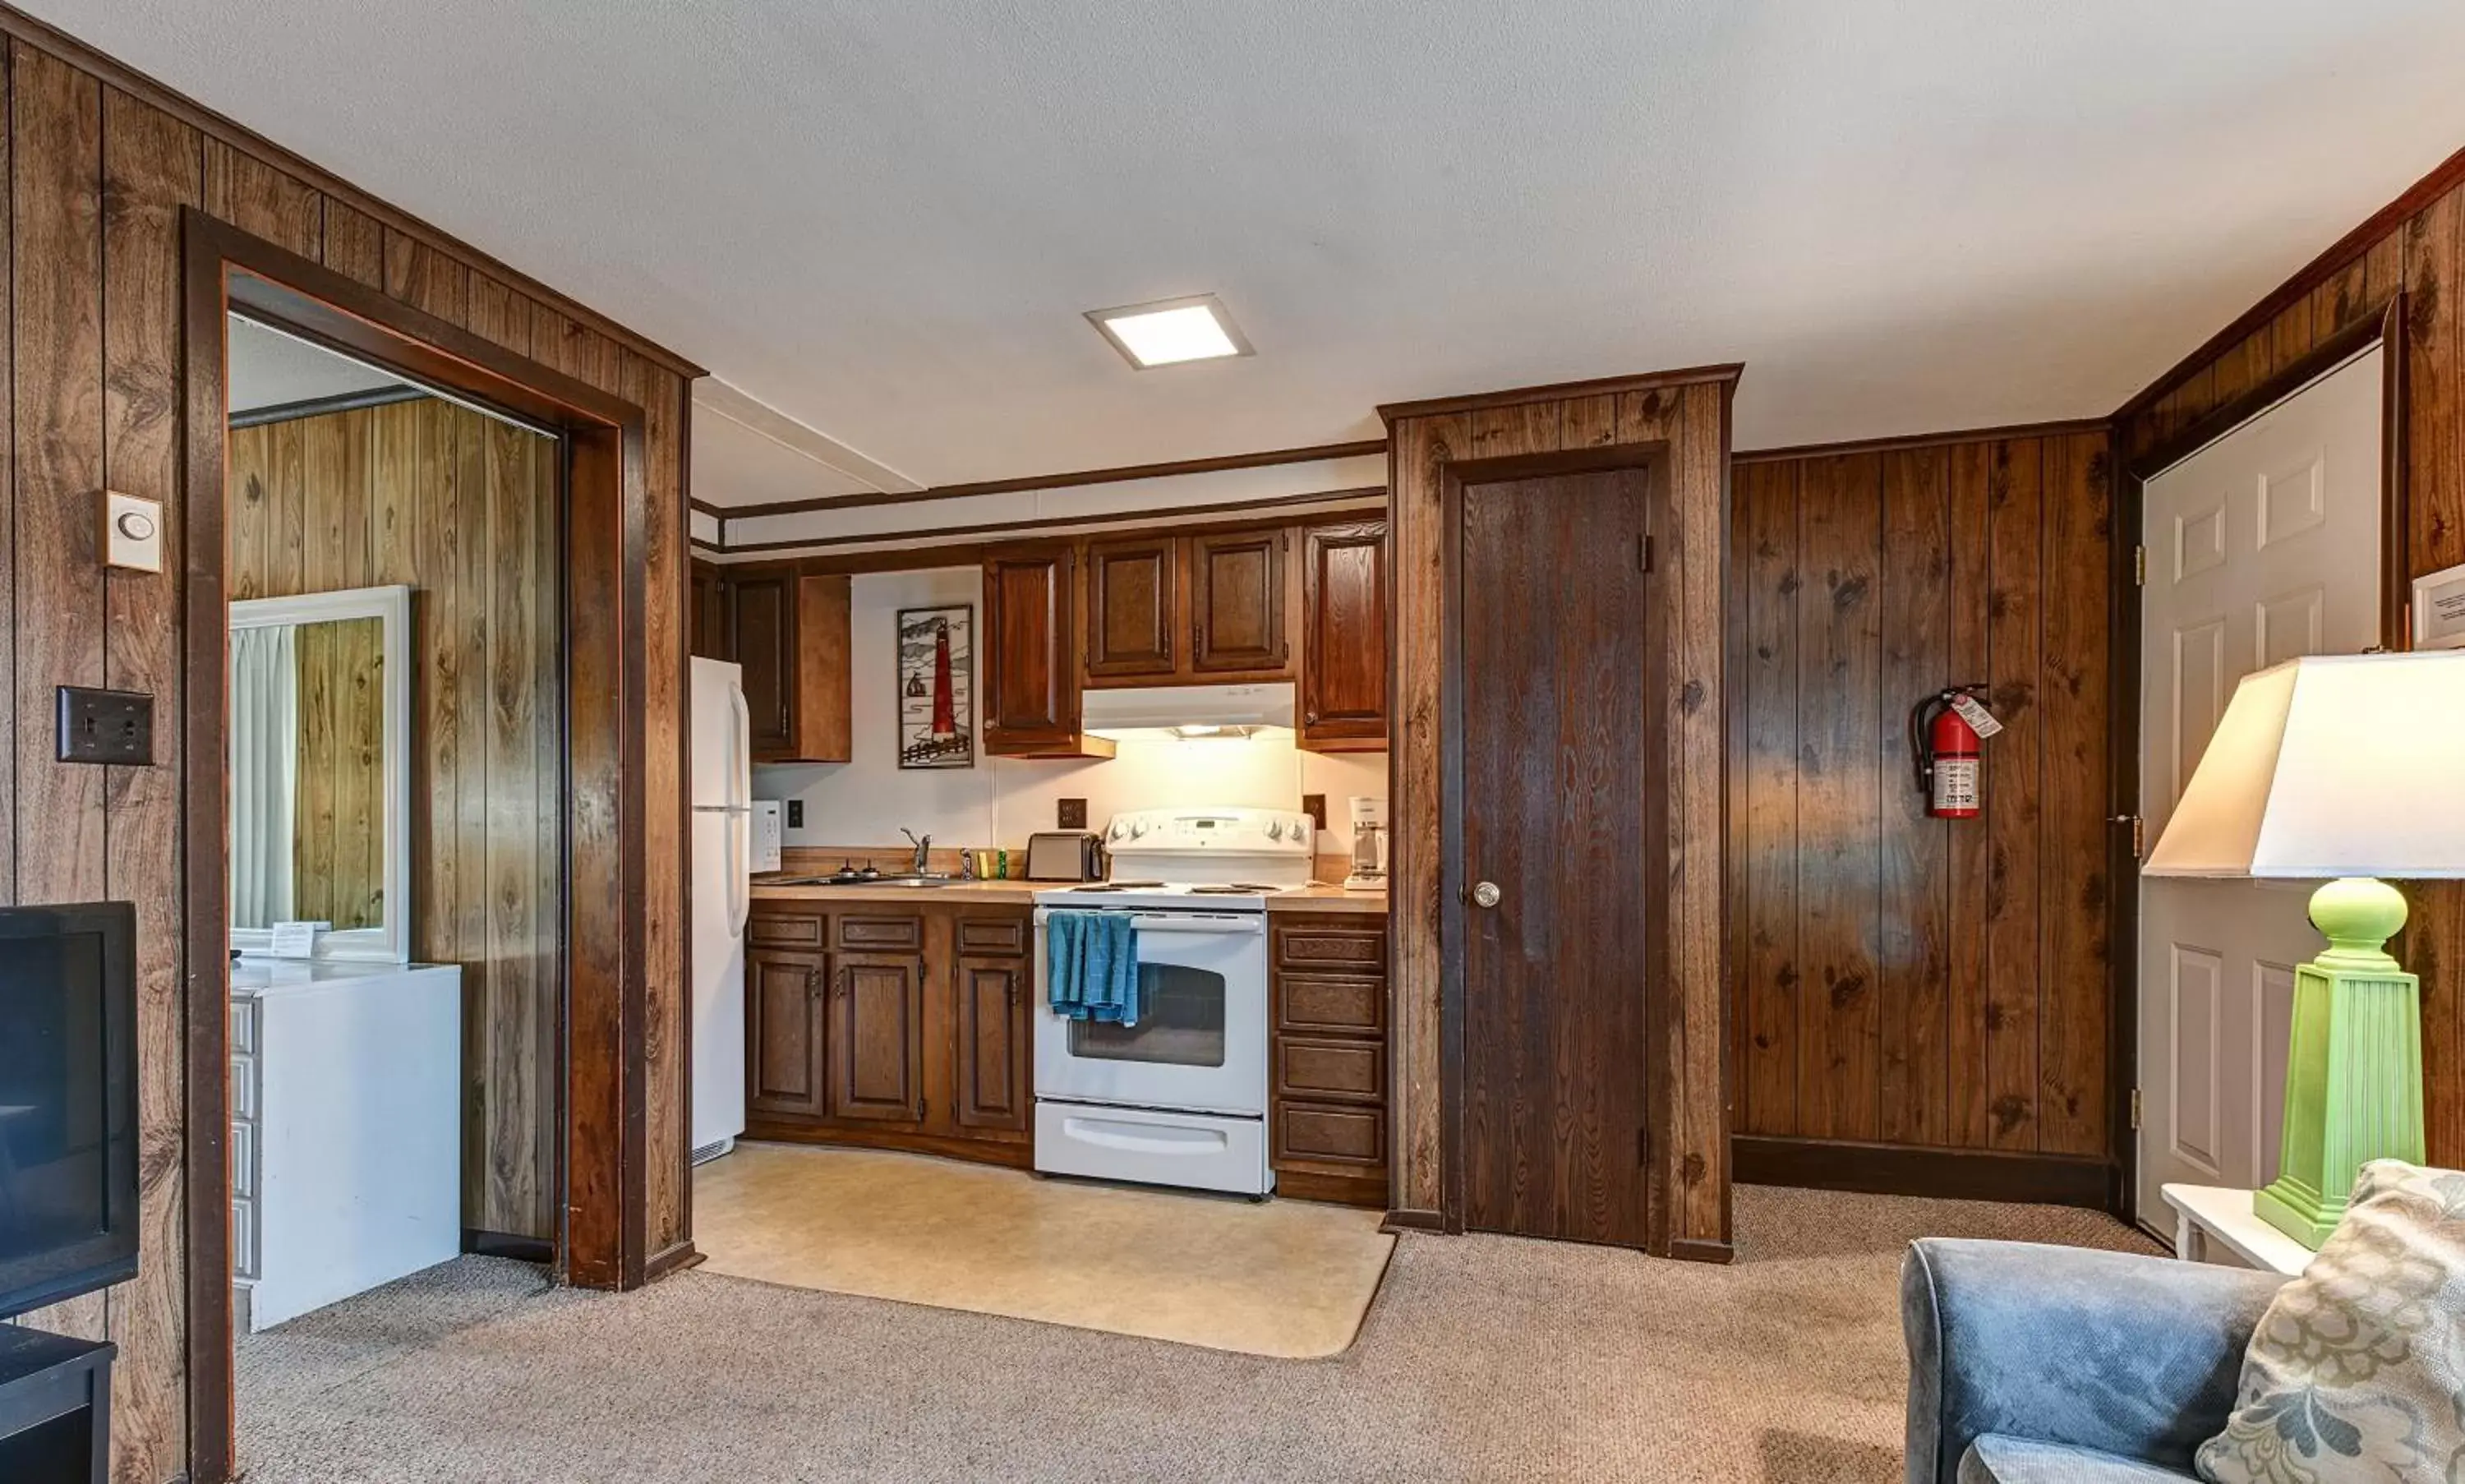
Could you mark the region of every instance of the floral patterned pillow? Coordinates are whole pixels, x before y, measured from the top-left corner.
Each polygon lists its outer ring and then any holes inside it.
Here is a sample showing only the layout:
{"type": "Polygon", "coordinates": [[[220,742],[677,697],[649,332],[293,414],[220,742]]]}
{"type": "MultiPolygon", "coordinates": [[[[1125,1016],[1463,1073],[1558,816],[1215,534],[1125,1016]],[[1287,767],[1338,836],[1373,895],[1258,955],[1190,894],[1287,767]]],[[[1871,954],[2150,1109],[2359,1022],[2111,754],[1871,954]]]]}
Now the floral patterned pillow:
{"type": "Polygon", "coordinates": [[[2345,1215],[2302,1275],[2287,1283],[2273,1299],[2246,1353],[2233,1413],[2223,1432],[2202,1445],[2195,1459],[2200,1476],[2216,1484],[2340,1484],[2348,1480],[2465,1480],[2465,1175],[2386,1160],[2364,1166],[2345,1215]]]}

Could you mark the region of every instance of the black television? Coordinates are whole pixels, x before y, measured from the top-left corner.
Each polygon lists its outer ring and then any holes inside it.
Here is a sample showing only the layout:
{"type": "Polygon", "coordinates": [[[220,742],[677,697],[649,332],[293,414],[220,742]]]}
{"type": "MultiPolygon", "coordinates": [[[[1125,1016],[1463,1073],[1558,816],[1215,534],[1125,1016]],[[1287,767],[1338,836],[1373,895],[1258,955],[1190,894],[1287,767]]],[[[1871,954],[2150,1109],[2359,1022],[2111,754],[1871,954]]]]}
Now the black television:
{"type": "Polygon", "coordinates": [[[135,1275],[138,1252],[135,915],[127,902],[0,908],[0,1318],[21,1314],[135,1275]]]}

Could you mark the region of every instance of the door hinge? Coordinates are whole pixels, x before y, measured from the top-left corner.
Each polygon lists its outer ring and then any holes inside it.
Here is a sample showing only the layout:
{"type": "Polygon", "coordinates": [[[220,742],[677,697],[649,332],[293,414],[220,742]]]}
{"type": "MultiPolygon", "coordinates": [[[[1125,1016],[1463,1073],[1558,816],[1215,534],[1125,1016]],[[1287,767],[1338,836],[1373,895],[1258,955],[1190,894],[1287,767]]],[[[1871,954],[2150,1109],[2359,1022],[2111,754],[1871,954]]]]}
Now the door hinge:
{"type": "Polygon", "coordinates": [[[1654,570],[1654,538],[1649,534],[1638,536],[1637,546],[1637,559],[1638,570],[1648,574],[1654,570]]]}
{"type": "Polygon", "coordinates": [[[2145,860],[2145,827],[2143,817],[2134,813],[2112,816],[2111,822],[2117,825],[2127,825],[2130,832],[2130,848],[2134,861],[2145,860]]]}
{"type": "Polygon", "coordinates": [[[2134,1131],[2141,1130],[2143,1122],[2143,1095],[2141,1089],[2135,1088],[2130,1092],[2129,1104],[2129,1128],[2134,1131]]]}
{"type": "Polygon", "coordinates": [[[2147,567],[2147,550],[2144,544],[2136,544],[2134,550],[2134,587],[2144,587],[2147,567]]]}

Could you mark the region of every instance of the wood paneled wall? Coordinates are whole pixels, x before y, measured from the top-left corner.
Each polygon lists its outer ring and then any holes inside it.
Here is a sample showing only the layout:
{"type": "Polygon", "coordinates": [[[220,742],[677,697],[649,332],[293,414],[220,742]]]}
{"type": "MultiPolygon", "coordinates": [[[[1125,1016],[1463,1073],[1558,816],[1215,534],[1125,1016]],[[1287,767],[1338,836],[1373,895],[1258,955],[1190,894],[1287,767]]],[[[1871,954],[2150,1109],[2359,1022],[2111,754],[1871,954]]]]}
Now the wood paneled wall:
{"type": "Polygon", "coordinates": [[[329,921],[337,932],[381,926],[387,918],[383,878],[388,845],[384,821],[385,673],[382,619],[319,621],[298,627],[295,645],[297,727],[292,911],[297,919],[329,921]]]}
{"type": "Polygon", "coordinates": [[[2110,449],[2106,433],[2069,431],[1804,456],[1738,458],[1730,575],[1732,771],[1734,1124],[1741,1135],[2102,1158],[2108,1152],[2113,988],[2108,948],[2110,449]],[[1916,785],[1906,723],[1913,703],[1954,683],[1984,682],[2004,732],[1984,744],[1984,815],[1970,822],[1931,819],[1916,785]]]}
{"type": "MultiPolygon", "coordinates": [[[[2321,339],[2365,318],[2377,318],[2400,288],[2407,296],[2406,405],[2402,414],[2409,516],[2404,535],[2408,579],[2465,562],[2465,192],[2457,159],[2271,299],[2276,311],[2229,343],[2173,371],[2126,409],[2121,432],[2135,456],[2232,401],[2311,349],[2321,339]]],[[[2465,887],[2455,883],[2408,883],[2412,917],[2399,948],[2408,965],[2421,976],[2428,1154],[2437,1165],[2465,1166],[2465,887]]]]}
{"type": "Polygon", "coordinates": [[[165,502],[167,549],[180,551],[185,506],[180,358],[183,302],[179,210],[186,204],[347,273],[437,317],[641,404],[650,412],[640,509],[649,539],[648,693],[639,724],[651,744],[649,951],[651,1104],[644,1144],[653,1195],[647,1242],[653,1254],[677,1246],[684,1231],[682,783],[685,363],[14,11],[0,11],[8,44],[0,155],[6,193],[7,293],[0,300],[0,901],[132,900],[138,911],[141,1264],[137,1278],[43,1313],[45,1327],[115,1340],[113,1476],[121,1484],[160,1484],[188,1469],[183,1038],[191,968],[210,993],[221,971],[183,962],[183,856],[222,847],[183,838],[183,768],[222,763],[183,758],[179,725],[157,727],[155,766],[106,768],[57,764],[50,733],[56,686],[103,684],[153,693],[160,717],[181,716],[184,631],[179,576],[106,571],[99,560],[99,492],[105,486],[165,502]]]}
{"type": "Polygon", "coordinates": [[[1674,1248],[1706,1256],[1729,1243],[1729,1163],[1722,1046],[1724,1011],[1723,668],[1722,591],[1728,533],[1729,407],[1736,368],[1639,380],[1633,390],[1578,386],[1497,398],[1475,410],[1411,411],[1390,417],[1390,532],[1395,565],[1394,746],[1391,780],[1395,837],[1390,917],[1394,964],[1395,1202],[1410,1212],[1435,1212],[1441,1206],[1441,863],[1439,844],[1443,586],[1441,497],[1451,461],[1665,442],[1676,531],[1655,534],[1656,561],[1670,593],[1668,694],[1653,702],[1666,708],[1671,965],[1680,1010],[1665,1034],[1666,1063],[1647,1072],[1665,1105],[1664,1146],[1654,1150],[1655,1220],[1674,1248]]]}
{"type": "MultiPolygon", "coordinates": [[[[558,1231],[556,1074],[563,902],[559,799],[562,789],[562,635],[559,443],[433,397],[233,430],[228,446],[231,595],[245,599],[401,583],[412,587],[412,952],[419,961],[461,965],[464,1005],[464,1225],[481,1231],[546,1239],[558,1231]]],[[[301,828],[310,831],[310,792],[303,774],[301,828]]]]}

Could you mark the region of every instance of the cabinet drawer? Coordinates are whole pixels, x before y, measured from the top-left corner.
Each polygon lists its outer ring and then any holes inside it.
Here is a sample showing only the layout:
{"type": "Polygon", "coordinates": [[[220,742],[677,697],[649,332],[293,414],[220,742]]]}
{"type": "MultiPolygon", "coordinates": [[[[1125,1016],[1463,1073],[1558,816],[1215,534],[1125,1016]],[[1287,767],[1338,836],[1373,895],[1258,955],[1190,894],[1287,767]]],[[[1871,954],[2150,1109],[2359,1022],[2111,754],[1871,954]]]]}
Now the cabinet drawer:
{"type": "Polygon", "coordinates": [[[1338,1041],[1286,1036],[1277,1042],[1277,1096],[1302,1099],[1382,1102],[1385,1095],[1387,1051],[1383,1041],[1338,1041]]]}
{"type": "Polygon", "coordinates": [[[843,949],[887,951],[918,949],[922,943],[922,922],[920,917],[889,917],[842,915],[838,920],[837,946],[843,949]]]}
{"type": "Polygon", "coordinates": [[[826,919],[820,914],[789,913],[757,910],[747,919],[746,939],[753,944],[768,946],[817,948],[825,946],[826,919]]]}
{"type": "Polygon", "coordinates": [[[1383,1033],[1386,1023],[1387,981],[1377,978],[1288,972],[1279,976],[1278,1029],[1290,1031],[1337,1031],[1375,1035],[1383,1033]]]}
{"type": "Polygon", "coordinates": [[[1387,941],[1383,925],[1369,929],[1305,924],[1277,926],[1276,934],[1277,963],[1288,964],[1337,967],[1381,972],[1387,963],[1387,941]]]}
{"type": "Polygon", "coordinates": [[[1353,1106],[1349,1107],[1293,1102],[1281,1104],[1277,1111],[1274,1156],[1278,1161],[1326,1162],[1368,1170],[1384,1165],[1386,1158],[1385,1114],[1380,1108],[1353,1106]]]}
{"type": "Polygon", "coordinates": [[[1028,949],[1030,923],[1026,918],[962,918],[957,925],[957,951],[966,954],[1025,954],[1028,949]]]}

